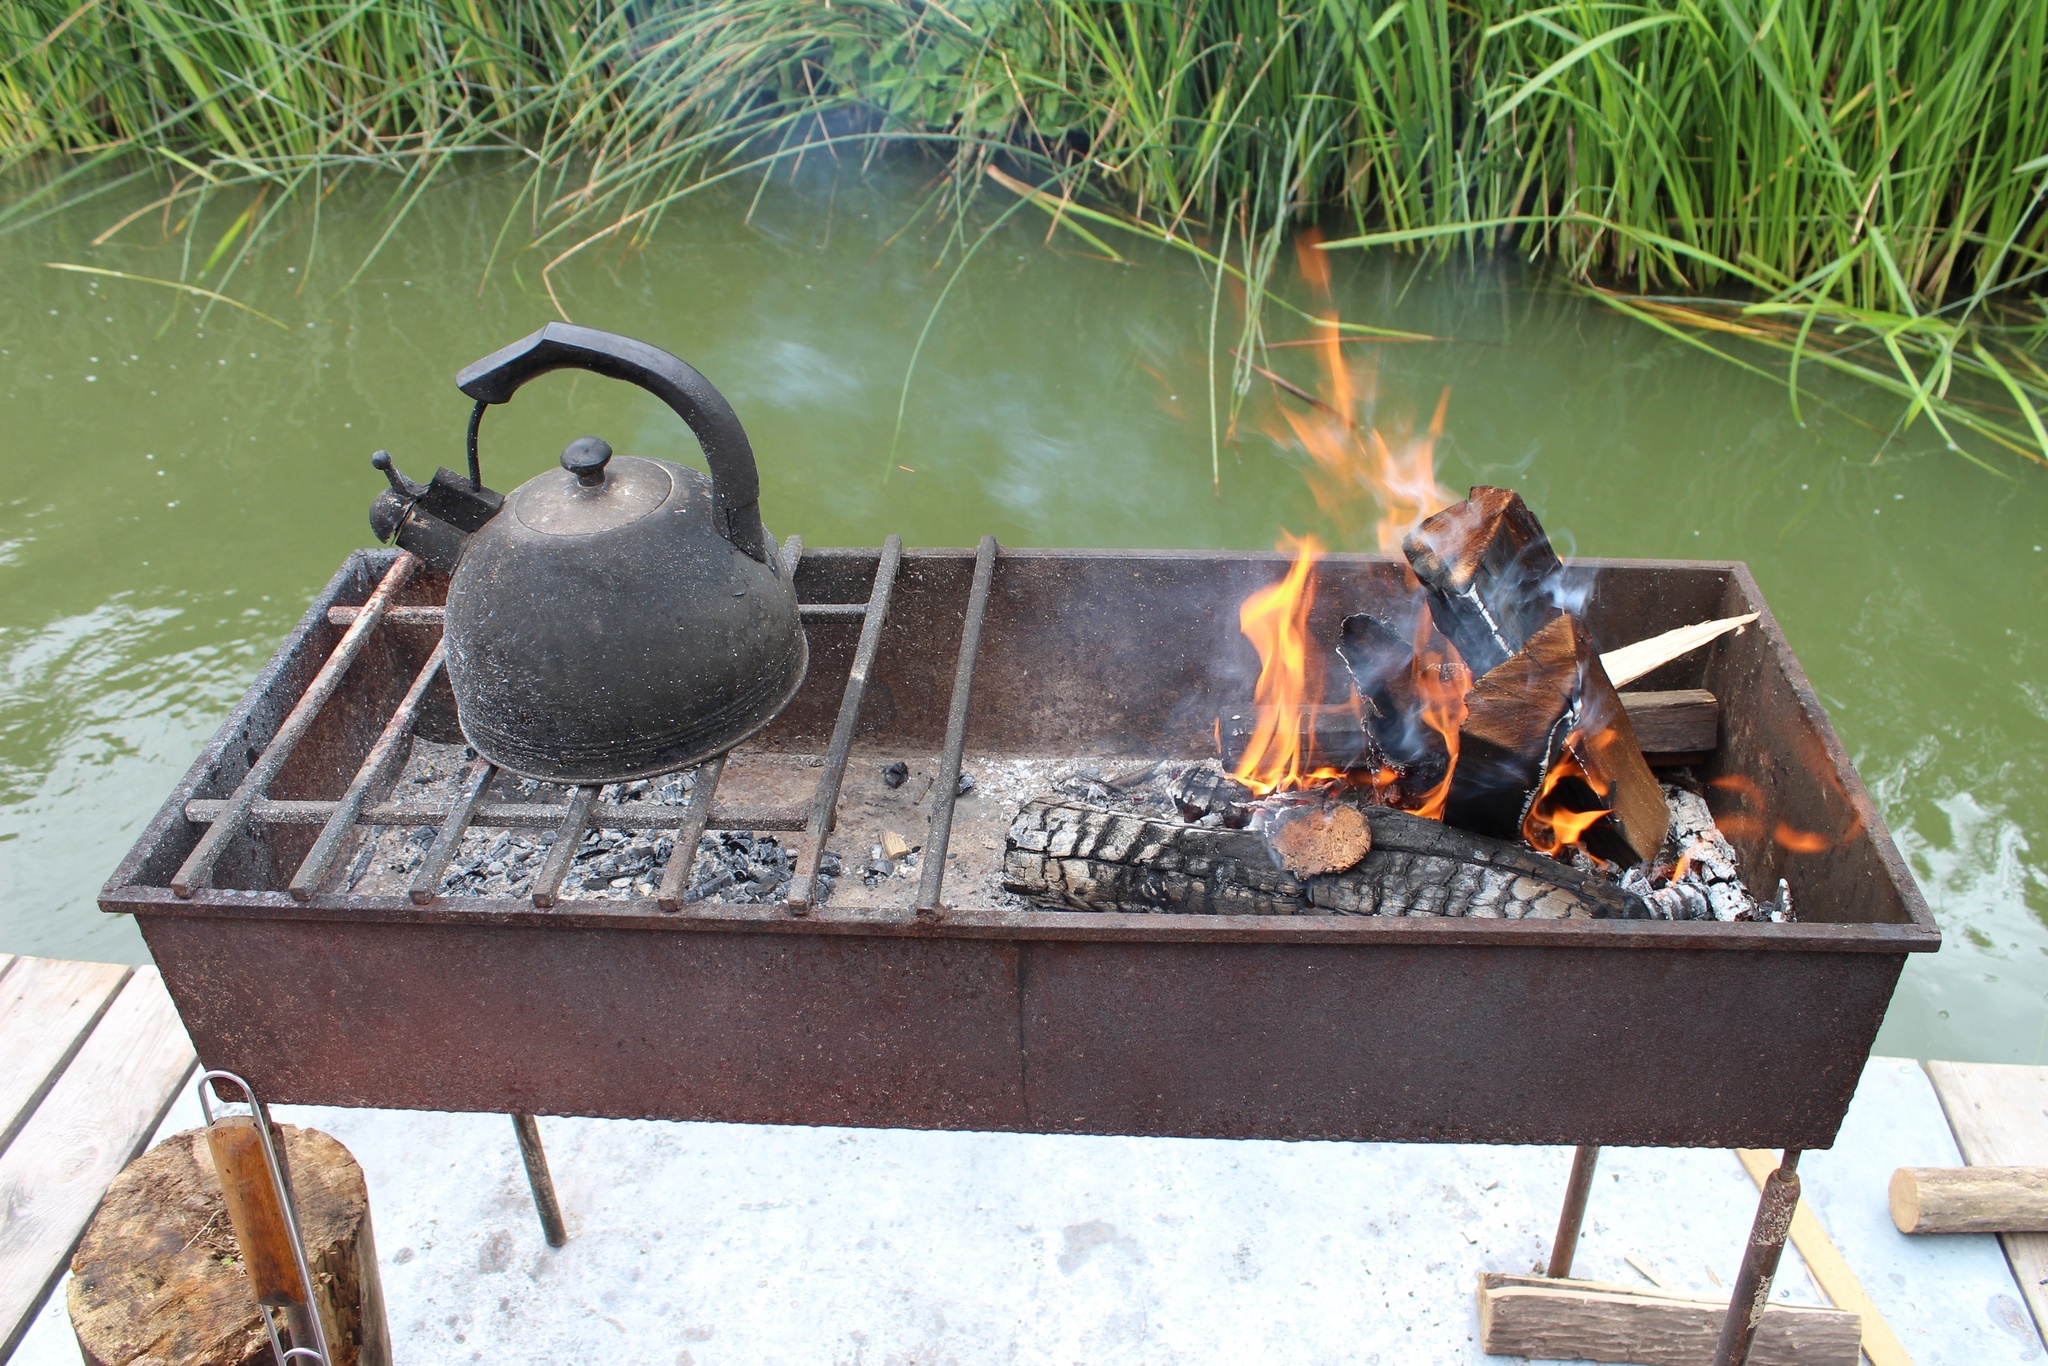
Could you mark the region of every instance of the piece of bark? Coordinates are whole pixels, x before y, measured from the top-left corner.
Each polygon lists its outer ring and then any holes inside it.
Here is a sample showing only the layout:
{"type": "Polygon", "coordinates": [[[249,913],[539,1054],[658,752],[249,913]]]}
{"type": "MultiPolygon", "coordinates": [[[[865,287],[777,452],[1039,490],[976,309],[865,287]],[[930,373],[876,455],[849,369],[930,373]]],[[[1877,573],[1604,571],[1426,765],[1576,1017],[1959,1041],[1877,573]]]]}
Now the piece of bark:
{"type": "MultiPolygon", "coordinates": [[[[137,1159],[114,1180],[74,1256],[67,1308],[87,1366],[127,1366],[140,1360],[165,1366],[267,1366],[273,1356],[228,1215],[203,1128],[172,1135],[137,1159]]],[[[298,1212],[335,1366],[389,1366],[391,1353],[365,1183],[359,1166],[341,1144],[324,1133],[283,1125],[281,1129],[298,1212]]]]}
{"type": "Polygon", "coordinates": [[[1889,1207],[1899,1231],[1911,1234],[1985,1233],[2048,1233],[2048,1167],[2019,1166],[2015,1167],[1897,1168],[1889,1184],[1889,1207]]]}
{"type": "Polygon", "coordinates": [[[1360,808],[1340,802],[1303,801],[1281,807],[1267,818],[1261,831],[1269,850],[1283,870],[1302,879],[1342,872],[1355,867],[1371,849],[1371,830],[1360,808]]]}
{"type": "Polygon", "coordinates": [[[1257,831],[1187,824],[1097,807],[1055,796],[1028,801],[1012,824],[1004,864],[1005,889],[1053,907],[1098,911],[1233,914],[1467,915],[1484,918],[1645,918],[1648,910],[1635,894],[1517,845],[1488,839],[1390,808],[1361,807],[1370,829],[1371,849],[1356,866],[1344,872],[1302,879],[1276,866],[1257,831]]]}
{"type": "MultiPolygon", "coordinates": [[[[1250,788],[1213,765],[1205,762],[1191,765],[1173,777],[1167,785],[1167,793],[1187,820],[1196,821],[1213,814],[1229,815],[1254,799],[1255,795],[1250,788]]],[[[1228,762],[1234,766],[1243,749],[1243,740],[1239,741],[1237,752],[1228,762]]]]}
{"type": "Polygon", "coordinates": [[[1596,782],[1581,793],[1560,791],[1545,798],[1583,812],[1605,807],[1612,814],[1583,833],[1584,844],[1605,859],[1632,864],[1655,857],[1669,824],[1662,790],[1643,757],[1626,713],[1577,618],[1558,612],[1514,656],[1477,679],[1466,696],[1467,715],[1460,729],[1460,749],[1444,811],[1446,822],[1500,839],[1519,838],[1546,771],[1567,750],[1596,782]]]}
{"type": "Polygon", "coordinates": [[[1515,491],[1477,485],[1468,498],[1425,519],[1404,539],[1403,550],[1427,593],[1435,624],[1453,643],[1476,677],[1516,654],[1560,607],[1563,568],[1539,522],[1515,491]]]}
{"type": "MultiPolygon", "coordinates": [[[[1642,1366],[1708,1366],[1713,1360],[1728,1301],[1617,1284],[1481,1273],[1478,1294],[1482,1352],[1506,1356],[1636,1363],[1642,1366]]],[[[1748,1360],[1750,1366],[1856,1366],[1860,1358],[1861,1318],[1837,1309],[1774,1302],[1767,1308],[1755,1332],[1748,1360]]]]}

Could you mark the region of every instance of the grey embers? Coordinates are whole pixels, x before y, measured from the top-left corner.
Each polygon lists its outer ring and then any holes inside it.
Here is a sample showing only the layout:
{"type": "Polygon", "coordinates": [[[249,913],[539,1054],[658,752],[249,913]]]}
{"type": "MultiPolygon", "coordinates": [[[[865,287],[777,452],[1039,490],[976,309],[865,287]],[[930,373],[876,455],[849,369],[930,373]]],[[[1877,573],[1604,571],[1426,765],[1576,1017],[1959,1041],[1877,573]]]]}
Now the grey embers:
{"type": "Polygon", "coordinates": [[[1621,878],[1622,885],[1641,896],[1655,918],[1673,920],[1764,921],[1785,923],[1794,919],[1789,884],[1781,878],[1773,900],[1759,904],[1742,881],[1735,850],[1716,826],[1705,800],[1695,792],[1667,784],[1663,788],[1672,821],[1658,862],[1630,869],[1621,878]]]}

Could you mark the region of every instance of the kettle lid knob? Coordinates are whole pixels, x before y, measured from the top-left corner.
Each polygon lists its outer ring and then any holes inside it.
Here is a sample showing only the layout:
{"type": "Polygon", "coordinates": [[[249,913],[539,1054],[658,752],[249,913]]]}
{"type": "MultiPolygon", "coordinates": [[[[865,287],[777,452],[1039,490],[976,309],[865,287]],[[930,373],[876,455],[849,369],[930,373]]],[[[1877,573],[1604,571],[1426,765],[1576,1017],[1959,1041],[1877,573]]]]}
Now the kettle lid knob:
{"type": "Polygon", "coordinates": [[[563,451],[560,458],[561,466],[575,475],[580,485],[587,488],[601,485],[605,481],[604,468],[613,455],[613,448],[601,438],[585,436],[572,441],[563,451]]]}

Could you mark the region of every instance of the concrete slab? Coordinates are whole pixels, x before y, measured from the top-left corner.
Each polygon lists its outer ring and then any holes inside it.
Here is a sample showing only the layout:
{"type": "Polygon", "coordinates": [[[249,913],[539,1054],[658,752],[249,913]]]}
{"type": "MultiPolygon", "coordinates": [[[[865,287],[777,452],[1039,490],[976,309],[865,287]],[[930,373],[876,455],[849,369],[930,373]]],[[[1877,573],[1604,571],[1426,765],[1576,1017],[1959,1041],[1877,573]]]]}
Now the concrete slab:
{"type": "MultiPolygon", "coordinates": [[[[334,1133],[366,1169],[400,1361],[709,1363],[994,1363],[1495,1362],[1478,1351],[1473,1291],[1480,1269],[1529,1271],[1545,1258],[1569,1161],[1567,1149],[1251,1143],[806,1129],[542,1119],[573,1241],[559,1252],[546,1249],[528,1199],[508,1118],[287,1108],[279,1116],[334,1133]]],[[[1823,1221],[1920,1366],[2041,1361],[2003,1259],[1991,1238],[1906,1239],[1890,1228],[1883,1192],[1894,1165],[1957,1161],[1939,1106],[1915,1063],[1876,1058],[1867,1069],[1837,1149],[1805,1159],[1809,1195],[1823,1221]]],[[[1756,1190],[1731,1152],[1611,1149],[1602,1159],[1576,1273],[1594,1279],[1642,1281],[1631,1256],[1676,1289],[1726,1293],[1754,1208],[1756,1190]]],[[[61,1302],[52,1302],[16,1359],[18,1366],[75,1366],[61,1302]]],[[[1795,1254],[1787,1252],[1779,1298],[1821,1303],[1795,1254]]],[[[166,1132],[198,1122],[189,1099],[166,1122],[166,1132]]]]}

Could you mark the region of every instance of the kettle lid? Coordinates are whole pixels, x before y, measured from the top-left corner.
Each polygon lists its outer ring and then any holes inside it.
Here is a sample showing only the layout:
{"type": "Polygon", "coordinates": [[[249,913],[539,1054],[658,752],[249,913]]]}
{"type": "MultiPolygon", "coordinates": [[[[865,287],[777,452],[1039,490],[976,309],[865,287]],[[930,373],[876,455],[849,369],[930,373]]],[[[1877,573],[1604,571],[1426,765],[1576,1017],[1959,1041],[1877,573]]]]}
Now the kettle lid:
{"type": "Polygon", "coordinates": [[[665,506],[679,490],[671,468],[663,462],[635,457],[614,458],[611,446],[599,437],[582,437],[570,443],[560,455],[560,469],[550,470],[524,483],[506,500],[509,509],[521,524],[536,532],[552,536],[582,536],[610,531],[636,522],[665,506]]]}

